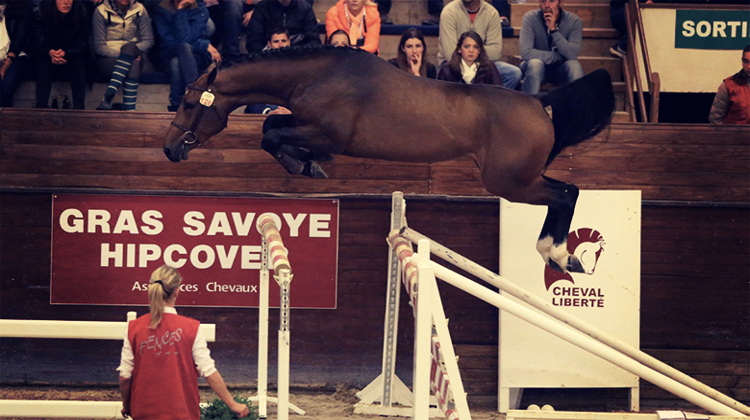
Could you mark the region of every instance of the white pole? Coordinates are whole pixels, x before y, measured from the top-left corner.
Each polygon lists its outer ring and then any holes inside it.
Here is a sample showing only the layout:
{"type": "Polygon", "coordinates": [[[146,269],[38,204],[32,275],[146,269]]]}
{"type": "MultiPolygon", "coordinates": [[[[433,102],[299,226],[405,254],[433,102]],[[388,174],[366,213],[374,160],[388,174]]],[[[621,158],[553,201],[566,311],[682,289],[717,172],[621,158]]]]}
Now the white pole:
{"type": "Polygon", "coordinates": [[[432,360],[431,350],[432,322],[432,309],[431,305],[433,288],[428,285],[429,280],[435,281],[429,262],[429,241],[420,241],[418,248],[417,261],[418,268],[415,331],[413,384],[414,406],[413,420],[429,420],[430,394],[430,372],[432,360]]]}
{"type": "MultiPolygon", "coordinates": [[[[550,305],[544,300],[504,278],[477,264],[465,257],[436,242],[431,240],[431,252],[467,272],[508,293],[526,303],[563,322],[601,342],[629,356],[644,365],[661,373],[746,415],[750,415],[750,408],[651,356],[565,311],[550,305]]],[[[401,235],[415,244],[420,240],[429,238],[407,227],[402,229],[401,235]]]]}
{"type": "Polygon", "coordinates": [[[278,420],[288,420],[289,416],[289,377],[290,355],[290,338],[289,319],[290,311],[289,288],[292,277],[289,269],[283,268],[279,270],[279,274],[276,279],[280,286],[280,325],[278,333],[278,420]]]}
{"type": "Polygon", "coordinates": [[[262,238],[262,264],[260,273],[259,296],[258,359],[258,406],[260,418],[267,418],[267,394],[268,372],[268,335],[269,313],[269,286],[268,247],[265,237],[262,238]]]}
{"type": "Polygon", "coordinates": [[[742,413],[702,394],[670,378],[634,361],[628,357],[608,346],[564,324],[521,305],[495,292],[445,268],[434,262],[430,262],[436,276],[450,284],[474,296],[530,323],[551,333],[556,336],[606,360],[652,383],[705,409],[720,415],[724,415],[744,417],[742,413]]]}

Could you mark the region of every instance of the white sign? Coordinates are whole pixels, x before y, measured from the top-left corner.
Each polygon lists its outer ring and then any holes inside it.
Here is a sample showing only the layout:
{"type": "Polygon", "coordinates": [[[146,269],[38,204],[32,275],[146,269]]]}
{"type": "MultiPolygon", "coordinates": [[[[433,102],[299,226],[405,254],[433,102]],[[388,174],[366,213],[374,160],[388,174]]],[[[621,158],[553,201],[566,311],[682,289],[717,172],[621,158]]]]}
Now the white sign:
{"type": "MultiPolygon", "coordinates": [[[[513,203],[502,200],[500,210],[500,275],[545,300],[551,305],[565,310],[594,326],[639,349],[641,191],[581,191],[569,234],[568,247],[570,252],[580,257],[587,273],[562,274],[547,268],[535,247],[547,211],[547,207],[513,203]]],[[[638,388],[638,377],[612,364],[518,318],[500,312],[499,387],[501,391],[508,388],[620,388],[638,388]]]]}

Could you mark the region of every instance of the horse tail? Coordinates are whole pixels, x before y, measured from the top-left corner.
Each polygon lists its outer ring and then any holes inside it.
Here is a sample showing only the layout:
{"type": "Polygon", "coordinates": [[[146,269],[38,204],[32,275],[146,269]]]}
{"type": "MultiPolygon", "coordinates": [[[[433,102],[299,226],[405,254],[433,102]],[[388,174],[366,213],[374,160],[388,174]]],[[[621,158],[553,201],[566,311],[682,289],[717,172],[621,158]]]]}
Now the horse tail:
{"type": "Polygon", "coordinates": [[[578,144],[598,134],[610,123],[615,107],[615,103],[610,74],[605,69],[599,69],[568,84],[552,90],[537,97],[544,107],[551,106],[555,137],[555,141],[546,163],[548,166],[564,148],[578,144]]]}

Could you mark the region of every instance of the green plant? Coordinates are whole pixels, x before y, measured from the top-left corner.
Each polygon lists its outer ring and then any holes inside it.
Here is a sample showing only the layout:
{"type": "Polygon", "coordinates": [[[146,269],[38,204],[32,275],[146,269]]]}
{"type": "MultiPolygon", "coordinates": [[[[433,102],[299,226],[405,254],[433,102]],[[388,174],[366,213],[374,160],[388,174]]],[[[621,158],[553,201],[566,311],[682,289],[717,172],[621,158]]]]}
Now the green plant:
{"type": "MultiPolygon", "coordinates": [[[[233,420],[238,418],[220,398],[216,398],[206,406],[201,408],[201,420],[233,420]]],[[[236,402],[247,405],[249,409],[249,414],[243,419],[252,420],[258,420],[259,418],[258,414],[255,410],[255,408],[251,403],[250,399],[242,397],[236,396],[234,398],[236,402]]]]}

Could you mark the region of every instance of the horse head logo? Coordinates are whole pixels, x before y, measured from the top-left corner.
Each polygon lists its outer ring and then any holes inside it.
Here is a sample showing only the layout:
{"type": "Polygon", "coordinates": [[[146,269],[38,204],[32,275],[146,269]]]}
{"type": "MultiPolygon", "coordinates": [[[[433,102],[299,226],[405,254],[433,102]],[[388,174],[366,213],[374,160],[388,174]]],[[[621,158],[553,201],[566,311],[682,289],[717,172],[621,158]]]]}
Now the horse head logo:
{"type": "MultiPolygon", "coordinates": [[[[586,274],[590,275],[594,273],[599,259],[604,249],[605,242],[601,233],[596,230],[589,228],[582,228],[569,233],[567,247],[569,253],[578,257],[584,269],[586,274]]],[[[547,291],[556,282],[562,280],[566,280],[574,283],[572,276],[568,273],[563,274],[550,268],[546,265],[544,274],[545,284],[547,291]]]]}

